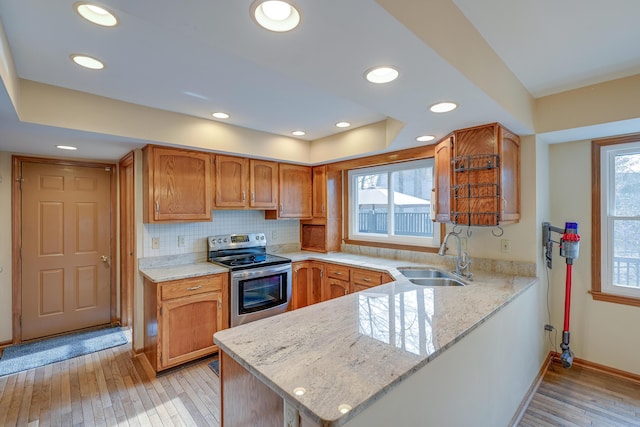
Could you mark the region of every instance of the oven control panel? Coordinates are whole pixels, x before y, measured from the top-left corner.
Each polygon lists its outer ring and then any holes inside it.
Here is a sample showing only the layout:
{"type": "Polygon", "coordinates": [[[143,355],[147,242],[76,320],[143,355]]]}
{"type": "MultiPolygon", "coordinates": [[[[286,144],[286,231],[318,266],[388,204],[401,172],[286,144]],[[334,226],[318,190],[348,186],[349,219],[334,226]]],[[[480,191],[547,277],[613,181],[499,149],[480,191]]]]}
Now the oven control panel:
{"type": "Polygon", "coordinates": [[[215,251],[232,249],[236,249],[260,247],[266,247],[267,243],[265,233],[250,233],[246,234],[232,234],[209,236],[207,240],[209,251],[215,251]]]}

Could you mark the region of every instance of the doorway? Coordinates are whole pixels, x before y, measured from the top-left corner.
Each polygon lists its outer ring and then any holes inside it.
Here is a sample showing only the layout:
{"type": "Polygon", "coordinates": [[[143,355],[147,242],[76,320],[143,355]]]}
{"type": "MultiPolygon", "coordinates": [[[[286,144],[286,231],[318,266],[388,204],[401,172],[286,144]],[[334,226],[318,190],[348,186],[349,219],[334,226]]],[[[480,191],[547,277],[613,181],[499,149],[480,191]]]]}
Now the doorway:
{"type": "Polygon", "coordinates": [[[17,261],[14,278],[14,343],[107,324],[115,320],[115,276],[112,264],[115,243],[113,213],[115,186],[114,165],[14,157],[14,257],[17,261]]]}

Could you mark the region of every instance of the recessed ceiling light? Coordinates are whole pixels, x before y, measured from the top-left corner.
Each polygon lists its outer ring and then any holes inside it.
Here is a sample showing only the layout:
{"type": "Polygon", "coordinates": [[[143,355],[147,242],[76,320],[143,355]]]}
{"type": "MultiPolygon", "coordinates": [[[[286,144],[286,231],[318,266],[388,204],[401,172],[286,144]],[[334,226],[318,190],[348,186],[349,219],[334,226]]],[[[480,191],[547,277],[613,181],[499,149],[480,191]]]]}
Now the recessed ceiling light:
{"type": "Polygon", "coordinates": [[[351,123],[342,121],[344,122],[339,122],[335,124],[336,127],[341,128],[345,128],[351,126],[351,123]]]}
{"type": "Polygon", "coordinates": [[[298,130],[299,131],[294,131],[291,133],[295,136],[302,136],[306,135],[306,132],[298,130]]]}
{"type": "Polygon", "coordinates": [[[212,116],[219,119],[226,119],[230,117],[230,115],[224,112],[216,112],[212,113],[212,116]]]}
{"type": "Polygon", "coordinates": [[[299,24],[301,17],[297,9],[290,2],[275,0],[257,0],[252,3],[250,10],[251,16],[259,25],[268,30],[276,32],[286,32],[296,28],[299,24]]]}
{"type": "Polygon", "coordinates": [[[78,14],[87,20],[95,24],[108,27],[112,27],[117,25],[118,21],[114,14],[103,7],[92,4],[82,2],[74,3],[74,7],[78,14]]]}
{"type": "Polygon", "coordinates": [[[306,389],[303,387],[298,387],[293,390],[293,391],[296,396],[301,396],[305,394],[306,393],[306,389]]]}
{"type": "Polygon", "coordinates": [[[420,142],[426,142],[431,141],[435,139],[435,136],[431,135],[424,135],[416,137],[418,138],[415,139],[420,142]]]}
{"type": "Polygon", "coordinates": [[[60,145],[56,145],[56,148],[64,150],[77,150],[77,147],[72,146],[60,145]]]}
{"type": "Polygon", "coordinates": [[[431,111],[435,113],[442,113],[449,112],[457,108],[457,104],[456,104],[452,102],[443,102],[432,105],[430,108],[431,111]]]}
{"type": "Polygon", "coordinates": [[[399,75],[398,70],[393,67],[387,66],[379,66],[370,69],[365,72],[365,77],[369,82],[381,84],[390,82],[396,79],[399,75]]]}
{"type": "Polygon", "coordinates": [[[103,63],[99,60],[90,56],[77,54],[70,55],[70,57],[76,64],[89,69],[96,70],[100,70],[105,67],[103,63]]]}

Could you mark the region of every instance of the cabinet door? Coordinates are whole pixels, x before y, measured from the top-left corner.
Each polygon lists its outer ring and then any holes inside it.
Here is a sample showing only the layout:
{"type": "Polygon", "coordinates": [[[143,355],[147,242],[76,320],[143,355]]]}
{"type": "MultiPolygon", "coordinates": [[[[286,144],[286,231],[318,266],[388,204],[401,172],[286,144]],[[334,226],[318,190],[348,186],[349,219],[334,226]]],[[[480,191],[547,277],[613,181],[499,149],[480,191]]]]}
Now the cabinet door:
{"type": "Polygon", "coordinates": [[[520,218],[520,141],[518,136],[501,127],[500,130],[500,155],[501,163],[500,167],[501,179],[501,209],[501,222],[517,222],[520,218]]]}
{"type": "Polygon", "coordinates": [[[305,218],[311,218],[312,214],[312,200],[311,196],[312,186],[312,177],[311,168],[307,166],[294,165],[288,164],[279,164],[279,204],[280,202],[278,217],[298,219],[305,218]]]}
{"type": "Polygon", "coordinates": [[[145,202],[146,219],[149,223],[166,221],[170,222],[211,221],[212,204],[211,200],[212,188],[211,155],[207,153],[150,146],[145,148],[145,191],[147,195],[145,202]]]}
{"type": "Polygon", "coordinates": [[[340,297],[348,294],[350,286],[348,282],[343,281],[332,278],[328,278],[325,283],[325,291],[323,296],[323,300],[327,300],[340,297]]]}
{"type": "Polygon", "coordinates": [[[310,283],[310,264],[307,262],[295,262],[292,266],[293,275],[292,292],[292,299],[291,306],[293,310],[308,306],[308,298],[310,283]]]}
{"type": "Polygon", "coordinates": [[[327,218],[327,179],[326,166],[317,166],[313,167],[312,202],[312,214],[313,218],[327,218]]]}
{"type": "Polygon", "coordinates": [[[216,190],[215,203],[216,207],[244,207],[248,205],[247,197],[249,177],[249,161],[245,158],[218,155],[216,158],[216,190]]]}
{"type": "Polygon", "coordinates": [[[222,328],[223,323],[222,312],[222,291],[217,291],[162,302],[159,320],[159,344],[160,352],[158,365],[163,369],[210,354],[218,350],[213,341],[213,334],[222,328]]]}
{"type": "Polygon", "coordinates": [[[438,222],[451,222],[450,211],[451,213],[451,176],[452,172],[451,161],[453,146],[453,137],[448,137],[436,146],[434,155],[435,161],[435,190],[436,194],[435,201],[435,220],[438,222]]]}
{"type": "Polygon", "coordinates": [[[311,267],[310,278],[311,280],[308,293],[308,303],[309,305],[317,303],[323,301],[323,290],[325,282],[325,264],[318,262],[311,262],[311,267]]]}
{"type": "Polygon", "coordinates": [[[250,199],[249,203],[251,207],[270,209],[276,209],[278,204],[278,167],[277,163],[273,162],[257,160],[250,160],[250,199]]]}

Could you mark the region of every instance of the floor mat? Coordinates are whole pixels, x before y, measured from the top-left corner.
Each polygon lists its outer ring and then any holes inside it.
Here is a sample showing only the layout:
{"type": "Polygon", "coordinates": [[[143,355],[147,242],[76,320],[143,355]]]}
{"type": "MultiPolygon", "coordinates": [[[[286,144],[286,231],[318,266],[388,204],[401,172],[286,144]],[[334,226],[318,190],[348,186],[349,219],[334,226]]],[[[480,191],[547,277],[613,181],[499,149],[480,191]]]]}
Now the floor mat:
{"type": "Polygon", "coordinates": [[[127,340],[120,327],[112,327],[103,329],[75,333],[8,347],[4,350],[0,362],[0,376],[7,375],[57,362],[109,348],[125,344],[127,340]]]}
{"type": "Polygon", "coordinates": [[[216,376],[219,376],[219,359],[216,359],[208,364],[209,368],[214,372],[216,376]]]}

